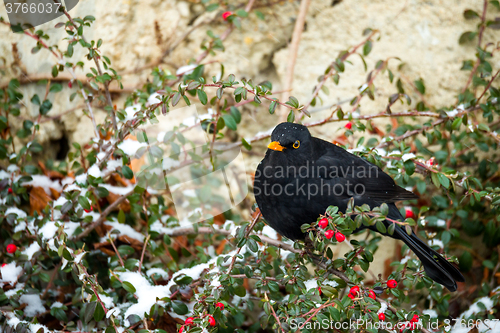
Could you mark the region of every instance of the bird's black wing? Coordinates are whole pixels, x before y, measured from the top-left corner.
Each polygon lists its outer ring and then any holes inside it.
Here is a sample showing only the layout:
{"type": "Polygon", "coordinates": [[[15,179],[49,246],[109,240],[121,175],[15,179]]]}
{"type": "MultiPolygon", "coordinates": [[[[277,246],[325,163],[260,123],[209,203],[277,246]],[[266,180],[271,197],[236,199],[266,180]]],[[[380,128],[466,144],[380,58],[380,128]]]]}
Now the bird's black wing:
{"type": "Polygon", "coordinates": [[[338,183],[340,177],[342,183],[349,184],[352,190],[357,189],[356,194],[363,192],[361,195],[355,195],[359,200],[362,196],[363,201],[373,202],[374,204],[391,203],[402,200],[409,200],[419,198],[415,194],[395,184],[394,180],[377,166],[359,157],[348,152],[342,148],[321,139],[313,138],[314,150],[314,168],[318,170],[321,178],[330,180],[334,183],[338,183]]]}

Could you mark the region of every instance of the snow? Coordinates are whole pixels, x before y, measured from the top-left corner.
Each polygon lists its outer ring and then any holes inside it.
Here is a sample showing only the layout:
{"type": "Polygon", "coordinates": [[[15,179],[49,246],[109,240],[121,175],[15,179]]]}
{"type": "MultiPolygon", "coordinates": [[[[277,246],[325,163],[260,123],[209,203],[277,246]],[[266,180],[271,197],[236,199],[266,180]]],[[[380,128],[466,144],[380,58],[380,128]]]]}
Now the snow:
{"type": "Polygon", "coordinates": [[[438,219],[436,222],[436,226],[439,227],[445,227],[446,225],[446,221],[442,219],[438,219]]]}
{"type": "Polygon", "coordinates": [[[169,170],[180,165],[180,161],[175,160],[168,157],[164,158],[163,158],[162,162],[162,166],[163,170],[169,170]]]}
{"type": "Polygon", "coordinates": [[[54,221],[48,221],[43,227],[39,229],[38,233],[42,235],[42,239],[44,240],[53,239],[58,229],[54,221]]]}
{"type": "Polygon", "coordinates": [[[133,190],[134,186],[124,187],[113,186],[111,185],[106,184],[102,184],[99,186],[106,188],[109,192],[120,195],[124,195],[128,193],[132,190],[133,190]]]}
{"type": "Polygon", "coordinates": [[[10,207],[6,210],[5,215],[14,214],[15,214],[19,217],[17,218],[26,218],[27,216],[27,214],[23,211],[15,207],[10,207]]]}
{"type": "Polygon", "coordinates": [[[103,223],[105,224],[112,227],[113,229],[117,230],[122,234],[139,241],[142,242],[144,241],[144,235],[140,233],[135,230],[130,226],[126,224],[122,224],[118,222],[113,222],[107,221],[103,223]]]}
{"type": "Polygon", "coordinates": [[[22,266],[17,266],[15,262],[12,262],[2,267],[0,267],[0,271],[2,276],[2,279],[0,279],[0,287],[3,287],[4,283],[8,283],[12,285],[17,282],[17,276],[21,274],[22,270],[22,266]]]}
{"type": "Polygon", "coordinates": [[[177,75],[188,75],[192,73],[197,66],[198,65],[185,65],[187,66],[182,66],[177,69],[176,74],[177,75]]]}
{"type": "Polygon", "coordinates": [[[161,95],[155,92],[149,96],[148,101],[147,101],[149,105],[157,104],[161,102],[161,95]]]}
{"type": "Polygon", "coordinates": [[[304,282],[306,289],[307,290],[314,289],[312,288],[316,289],[318,287],[317,280],[315,279],[311,279],[309,280],[308,280],[304,282]]]}
{"type": "Polygon", "coordinates": [[[60,302],[57,301],[55,302],[51,305],[51,309],[54,308],[59,308],[63,307],[63,304],[60,302]]]}
{"type": "MultiPolygon", "coordinates": [[[[5,291],[5,294],[8,299],[9,298],[15,295],[20,291],[23,291],[25,284],[23,283],[17,283],[14,289],[9,289],[11,290],[5,291]]],[[[0,284],[1,286],[1,282],[0,284]]]]}
{"type": "Polygon", "coordinates": [[[442,241],[438,239],[432,239],[428,241],[428,244],[431,246],[437,246],[441,248],[444,248],[444,245],[442,241]]]}
{"type": "MultiPolygon", "coordinates": [[[[169,290],[169,286],[154,286],[150,284],[146,278],[137,272],[126,272],[120,274],[121,280],[131,283],[136,290],[135,294],[138,298],[136,304],[132,304],[125,312],[124,317],[125,318],[133,314],[135,314],[144,319],[144,314],[149,312],[152,306],[156,303],[156,299],[159,298],[169,297],[171,294],[169,290]]],[[[129,321],[125,319],[125,326],[129,326],[129,321]]]]}
{"type": "Polygon", "coordinates": [[[408,159],[412,159],[416,157],[416,155],[412,153],[406,153],[408,154],[404,154],[402,157],[402,160],[405,161],[410,160],[408,159]]]}
{"type": "Polygon", "coordinates": [[[437,318],[438,316],[437,312],[435,310],[431,309],[427,309],[422,311],[424,315],[428,315],[432,318],[437,318]]]}
{"type": "Polygon", "coordinates": [[[109,296],[107,296],[103,294],[99,294],[99,297],[103,303],[107,310],[108,309],[113,308],[114,306],[113,298],[109,296]]]}
{"type": "Polygon", "coordinates": [[[88,169],[87,174],[92,176],[96,178],[100,178],[102,175],[102,173],[97,164],[94,164],[88,169]]]}
{"type": "Polygon", "coordinates": [[[35,240],[29,247],[25,249],[22,253],[28,256],[28,260],[31,260],[33,256],[36,252],[40,251],[40,249],[41,249],[39,245],[35,240]]]}
{"type": "Polygon", "coordinates": [[[278,235],[276,231],[267,225],[265,225],[262,231],[262,234],[272,239],[277,239],[278,235]]]}
{"type": "Polygon", "coordinates": [[[122,150],[126,155],[131,156],[135,155],[137,151],[138,150],[142,147],[146,147],[147,145],[146,143],[142,143],[135,140],[129,139],[125,139],[123,142],[118,145],[118,148],[122,150]]]}
{"type": "Polygon", "coordinates": [[[377,314],[384,313],[387,309],[388,307],[386,302],[382,302],[381,305],[380,309],[378,310],[377,314]]]}
{"type": "Polygon", "coordinates": [[[79,263],[80,263],[83,257],[87,252],[82,252],[79,254],[75,255],[74,260],[74,262],[78,264],[79,263]]]}
{"type": "Polygon", "coordinates": [[[27,304],[27,305],[24,309],[24,314],[29,317],[33,317],[46,311],[44,307],[40,298],[40,295],[36,294],[24,294],[19,298],[19,302],[22,304],[27,304]]]}
{"type": "Polygon", "coordinates": [[[482,303],[486,309],[487,310],[493,309],[492,308],[494,304],[492,300],[488,297],[482,297],[472,304],[467,311],[466,311],[460,315],[460,318],[464,318],[466,319],[473,315],[474,314],[479,313],[483,311],[478,305],[478,303],[482,303]]]}
{"type": "Polygon", "coordinates": [[[69,236],[73,236],[73,235],[75,231],[80,225],[79,223],[75,222],[64,222],[64,232],[69,236]]]}
{"type": "Polygon", "coordinates": [[[125,116],[124,122],[126,122],[134,119],[137,112],[141,110],[141,105],[139,104],[134,104],[136,105],[126,107],[125,110],[124,109],[126,115],[125,116]]]}
{"type": "Polygon", "coordinates": [[[151,275],[156,274],[164,278],[168,278],[169,274],[164,270],[160,268],[150,268],[146,273],[147,276],[153,276],[151,275]]]}

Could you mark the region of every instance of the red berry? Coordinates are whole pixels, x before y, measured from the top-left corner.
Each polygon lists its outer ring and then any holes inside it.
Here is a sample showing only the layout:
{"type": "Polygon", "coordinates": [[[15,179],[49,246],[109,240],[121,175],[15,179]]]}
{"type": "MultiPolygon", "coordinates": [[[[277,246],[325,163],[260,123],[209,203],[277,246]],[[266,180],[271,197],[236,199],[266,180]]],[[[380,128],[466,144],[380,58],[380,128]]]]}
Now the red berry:
{"type": "Polygon", "coordinates": [[[5,264],[4,262],[1,267],[3,267],[7,266],[6,262],[5,264]]]}
{"type": "Polygon", "coordinates": [[[325,229],[328,225],[329,222],[327,218],[323,218],[318,222],[318,226],[323,229],[325,229]]]}
{"type": "Polygon", "coordinates": [[[336,235],[335,236],[337,241],[339,242],[343,242],[345,240],[345,236],[341,233],[336,233],[336,235]]]}
{"type": "Polygon", "coordinates": [[[420,317],[416,314],[415,314],[410,321],[410,322],[414,323],[418,322],[419,318],[420,317]]]}
{"type": "Polygon", "coordinates": [[[321,287],[318,287],[319,294],[321,295],[322,292],[321,287]]]}
{"type": "Polygon", "coordinates": [[[387,287],[392,289],[397,287],[397,281],[393,279],[389,280],[387,282],[387,287]]]}
{"type": "Polygon", "coordinates": [[[352,127],[352,123],[350,122],[348,122],[345,126],[346,129],[350,130],[352,127]]]}
{"type": "Polygon", "coordinates": [[[72,82],[70,80],[68,83],[68,86],[71,90],[72,86],[72,82]]]}
{"type": "Polygon", "coordinates": [[[215,306],[220,308],[222,312],[223,309],[224,311],[224,307],[225,307],[223,303],[219,302],[215,304],[215,306]]]}
{"type": "Polygon", "coordinates": [[[178,333],[182,333],[184,329],[184,326],[181,326],[178,332],[178,333]]]}
{"type": "Polygon", "coordinates": [[[222,17],[226,22],[228,18],[229,17],[234,14],[230,11],[227,11],[222,14],[222,17]]]}
{"type": "Polygon", "coordinates": [[[12,188],[8,188],[8,193],[11,194],[13,193],[13,189],[12,188]]]}
{"type": "Polygon", "coordinates": [[[355,296],[351,293],[349,293],[348,296],[350,298],[353,300],[354,300],[355,296]]]}
{"type": "Polygon", "coordinates": [[[350,288],[350,293],[354,295],[358,293],[360,289],[358,286],[354,286],[350,288]]]}
{"type": "Polygon", "coordinates": [[[325,236],[327,239],[331,239],[334,235],[334,231],[332,230],[328,230],[325,232],[325,236]]]}
{"type": "Polygon", "coordinates": [[[208,321],[210,326],[215,326],[216,324],[216,322],[214,318],[212,318],[214,317],[210,315],[208,321]]]}
{"type": "Polygon", "coordinates": [[[415,218],[415,214],[413,213],[412,209],[406,209],[406,218],[410,218],[414,219],[415,218]]]}
{"type": "Polygon", "coordinates": [[[369,298],[371,298],[375,300],[376,299],[376,295],[373,290],[370,290],[368,294],[369,294],[369,298]]]}
{"type": "Polygon", "coordinates": [[[90,209],[85,209],[83,210],[87,213],[91,213],[89,212],[93,211],[93,207],[91,205],[90,209]]]}
{"type": "Polygon", "coordinates": [[[188,325],[194,324],[193,323],[194,319],[193,317],[189,317],[185,320],[185,324],[188,325]]]}
{"type": "Polygon", "coordinates": [[[10,244],[8,245],[7,245],[6,249],[7,253],[12,254],[16,252],[17,248],[18,247],[14,244],[10,244]]]}
{"type": "Polygon", "coordinates": [[[384,313],[380,313],[378,316],[378,317],[380,321],[384,321],[385,319],[385,314],[384,313]]]}

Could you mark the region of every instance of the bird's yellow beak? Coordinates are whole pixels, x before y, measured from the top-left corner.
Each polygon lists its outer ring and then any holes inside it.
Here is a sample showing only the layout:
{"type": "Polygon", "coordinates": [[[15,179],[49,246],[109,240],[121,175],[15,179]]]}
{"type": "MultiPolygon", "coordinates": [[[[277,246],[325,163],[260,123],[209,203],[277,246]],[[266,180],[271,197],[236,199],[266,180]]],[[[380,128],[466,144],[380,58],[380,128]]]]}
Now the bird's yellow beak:
{"type": "Polygon", "coordinates": [[[269,149],[277,151],[282,151],[286,148],[282,146],[281,146],[278,141],[275,141],[271,142],[268,146],[269,149]]]}

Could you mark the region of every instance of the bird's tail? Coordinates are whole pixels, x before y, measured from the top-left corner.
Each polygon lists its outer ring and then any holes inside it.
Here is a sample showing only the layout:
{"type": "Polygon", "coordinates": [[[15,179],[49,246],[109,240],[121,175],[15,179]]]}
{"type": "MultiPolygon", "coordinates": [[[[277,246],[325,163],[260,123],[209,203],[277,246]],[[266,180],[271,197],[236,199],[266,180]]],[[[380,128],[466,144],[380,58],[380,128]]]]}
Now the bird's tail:
{"type": "Polygon", "coordinates": [[[423,264],[426,274],[434,281],[444,286],[451,291],[456,291],[457,287],[456,282],[463,282],[465,281],[464,277],[458,269],[438,253],[421,240],[418,237],[415,233],[408,235],[404,229],[398,226],[397,225],[394,232],[396,237],[402,240],[417,256],[423,264]]]}

